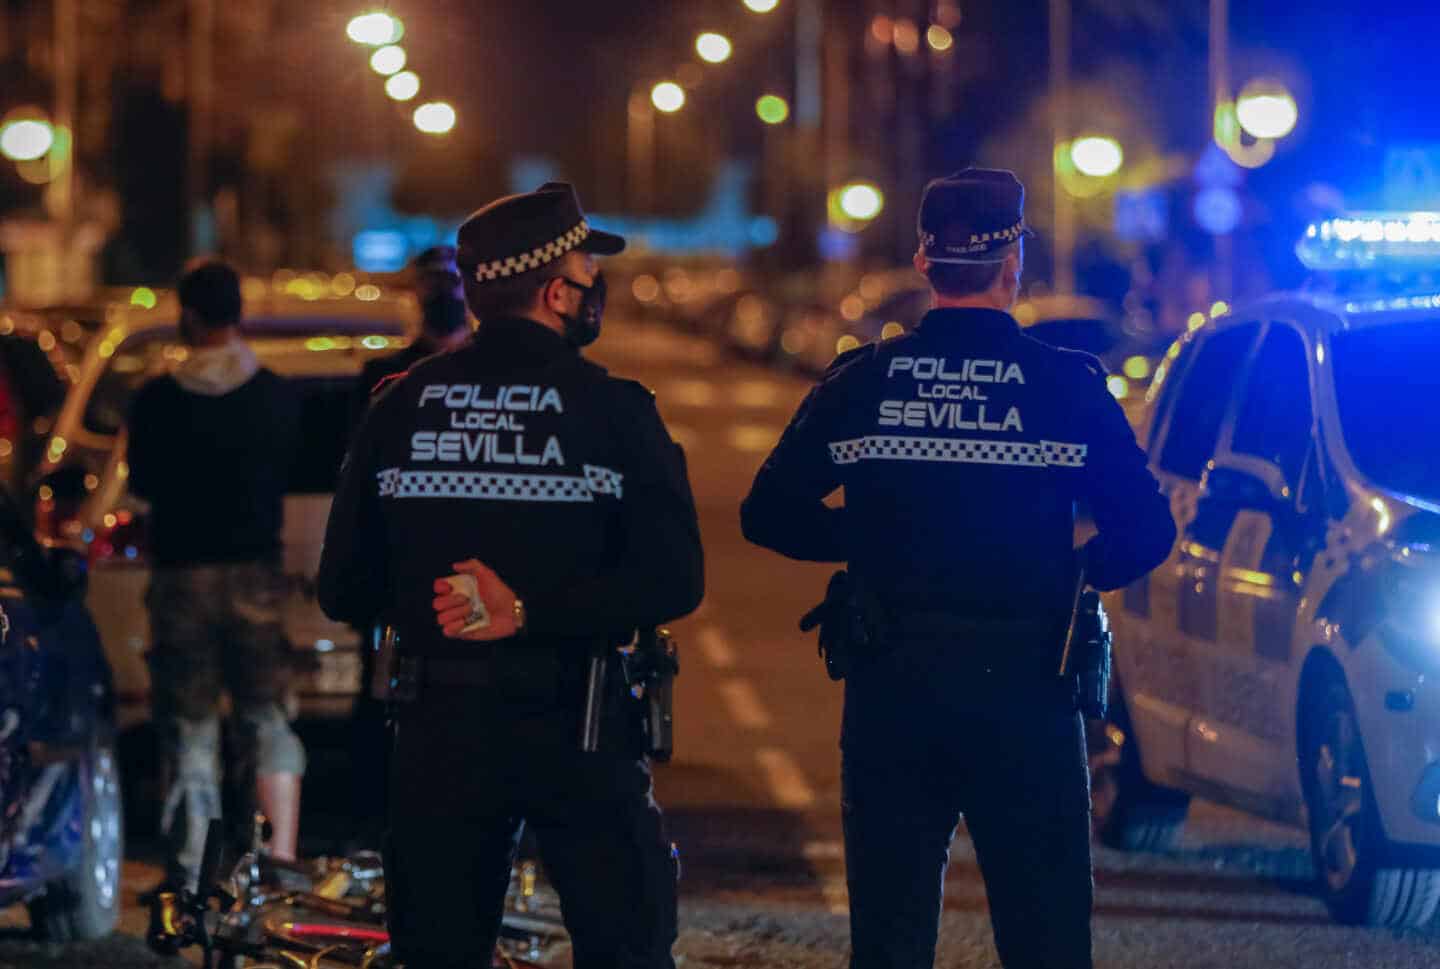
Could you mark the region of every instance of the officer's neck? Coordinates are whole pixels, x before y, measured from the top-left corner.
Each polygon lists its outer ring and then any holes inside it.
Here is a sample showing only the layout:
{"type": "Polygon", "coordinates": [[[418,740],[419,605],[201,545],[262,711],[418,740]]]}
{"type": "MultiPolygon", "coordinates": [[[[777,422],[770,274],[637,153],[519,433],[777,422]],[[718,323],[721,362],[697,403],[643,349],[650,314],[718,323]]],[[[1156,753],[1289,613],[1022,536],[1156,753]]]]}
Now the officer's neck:
{"type": "Polygon", "coordinates": [[[519,318],[525,319],[544,327],[562,336],[565,334],[565,324],[563,319],[548,307],[542,306],[532,308],[522,313],[518,314],[519,318]]]}
{"type": "Polygon", "coordinates": [[[982,293],[959,296],[948,296],[932,290],[932,305],[934,309],[989,309],[1008,313],[1013,309],[1015,302],[1014,296],[1008,291],[997,287],[982,293]]]}

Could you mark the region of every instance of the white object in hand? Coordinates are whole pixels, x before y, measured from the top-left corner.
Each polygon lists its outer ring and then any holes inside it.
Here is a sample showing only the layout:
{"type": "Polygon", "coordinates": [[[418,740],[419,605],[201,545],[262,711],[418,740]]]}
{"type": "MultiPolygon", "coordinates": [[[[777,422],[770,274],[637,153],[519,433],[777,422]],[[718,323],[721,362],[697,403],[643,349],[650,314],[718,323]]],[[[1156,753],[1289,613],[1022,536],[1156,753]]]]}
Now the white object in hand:
{"type": "Polygon", "coordinates": [[[489,614],[480,596],[476,577],[468,574],[458,574],[449,576],[445,579],[454,594],[462,595],[468,598],[470,603],[470,612],[466,619],[466,625],[462,628],[461,633],[470,633],[487,627],[492,623],[489,614]]]}

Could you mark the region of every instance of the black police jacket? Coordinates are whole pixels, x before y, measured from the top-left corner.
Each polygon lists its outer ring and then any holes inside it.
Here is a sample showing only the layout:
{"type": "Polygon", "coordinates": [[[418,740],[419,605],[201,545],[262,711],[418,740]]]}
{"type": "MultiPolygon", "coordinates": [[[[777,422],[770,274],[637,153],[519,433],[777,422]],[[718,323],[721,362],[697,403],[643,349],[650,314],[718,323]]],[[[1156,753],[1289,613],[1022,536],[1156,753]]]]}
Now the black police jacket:
{"type": "Polygon", "coordinates": [[[399,627],[405,649],[420,654],[484,660],[499,650],[518,657],[546,655],[573,667],[575,645],[628,639],[635,629],[680,617],[698,606],[703,588],[701,543],[683,452],[669,437],[648,390],[585,360],[556,333],[527,319],[493,319],[485,323],[468,346],[420,362],[382,391],[366,413],[346,459],[329,520],[318,578],[319,605],[333,619],[364,625],[381,618],[399,627]],[[493,568],[526,604],[528,626],[522,641],[490,647],[445,638],[434,621],[432,583],[471,557],[493,568]]]}
{"type": "Polygon", "coordinates": [[[1088,354],[1056,349],[1026,336],[1007,313],[982,309],[933,310],[906,336],[852,350],[838,358],[802,405],[759,473],[741,511],[745,537],[795,559],[845,562],[893,614],[936,613],[977,620],[1063,622],[1073,599],[1075,504],[1086,499],[1098,530],[1080,553],[1091,585],[1108,590],[1128,584],[1164,560],[1175,538],[1173,518],[1117,401],[1108,393],[1103,366],[1088,354]],[[828,507],[822,500],[843,485],[844,507],[828,507]]]}

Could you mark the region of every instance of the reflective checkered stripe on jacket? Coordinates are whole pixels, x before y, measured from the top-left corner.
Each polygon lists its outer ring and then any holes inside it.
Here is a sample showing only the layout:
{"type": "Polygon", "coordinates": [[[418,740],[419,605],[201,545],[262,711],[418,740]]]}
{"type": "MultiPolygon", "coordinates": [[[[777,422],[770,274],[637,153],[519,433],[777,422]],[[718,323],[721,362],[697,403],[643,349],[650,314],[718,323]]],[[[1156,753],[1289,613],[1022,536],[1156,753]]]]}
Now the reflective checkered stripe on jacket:
{"type": "Polygon", "coordinates": [[[829,444],[832,460],[838,465],[849,465],[865,460],[900,460],[945,463],[961,463],[1029,467],[1063,467],[1078,468],[1085,466],[1088,444],[1042,441],[1034,443],[963,439],[873,435],[829,444]]]}
{"type": "Polygon", "coordinates": [[[599,495],[623,498],[623,475],[610,469],[586,464],[583,477],[557,474],[515,474],[511,473],[402,471],[393,467],[377,473],[379,497],[400,499],[417,498],[454,498],[504,501],[589,503],[599,495]]]}

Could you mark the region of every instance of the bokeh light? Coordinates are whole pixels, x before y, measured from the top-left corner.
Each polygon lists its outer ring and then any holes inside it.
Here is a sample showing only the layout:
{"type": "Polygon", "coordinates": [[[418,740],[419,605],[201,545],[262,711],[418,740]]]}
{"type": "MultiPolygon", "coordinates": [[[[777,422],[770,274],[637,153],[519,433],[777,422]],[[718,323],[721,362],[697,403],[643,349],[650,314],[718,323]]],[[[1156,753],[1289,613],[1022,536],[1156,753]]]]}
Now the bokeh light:
{"type": "Polygon", "coordinates": [[[866,182],[857,182],[846,185],[840,192],[839,207],[846,217],[860,221],[869,221],[878,216],[884,207],[884,195],[877,186],[866,182]]]}
{"type": "Polygon", "coordinates": [[[392,75],[400,71],[405,67],[407,56],[403,47],[392,45],[378,48],[370,57],[370,67],[377,73],[383,76],[392,75]]]}
{"type": "Polygon", "coordinates": [[[704,32],[697,37],[695,46],[698,55],[708,63],[717,64],[727,61],[733,53],[733,47],[731,41],[722,34],[711,32],[704,32]]]}
{"type": "Polygon", "coordinates": [[[415,125],[420,131],[430,134],[445,134],[451,131],[456,123],[456,113],[452,106],[445,102],[431,102],[420,105],[415,111],[413,117],[415,125]]]}
{"type": "Polygon", "coordinates": [[[55,132],[53,126],[47,122],[33,119],[27,119],[9,122],[0,128],[0,154],[14,161],[34,161],[46,155],[55,144],[55,132]]]}
{"type": "Polygon", "coordinates": [[[753,12],[760,13],[767,13],[773,11],[778,5],[778,0],[743,0],[745,6],[753,12]]]}
{"type": "Polygon", "coordinates": [[[395,101],[407,101],[413,99],[418,93],[420,89],[420,79],[413,71],[401,71],[388,79],[385,85],[386,94],[395,101]]]}
{"type": "Polygon", "coordinates": [[[679,84],[671,81],[665,81],[655,85],[651,93],[651,101],[656,108],[665,113],[675,113],[685,106],[686,96],[684,90],[679,84]]]}
{"type": "Polygon", "coordinates": [[[765,94],[756,101],[756,115],[767,124],[776,125],[783,123],[788,119],[790,110],[788,102],[782,97],[771,94],[765,94]]]}
{"type": "Polygon", "coordinates": [[[1238,97],[1235,110],[1241,127],[1253,137],[1263,139],[1280,139],[1291,133],[1298,123],[1298,107],[1294,98],[1280,82],[1269,79],[1257,79],[1246,85],[1238,97]]]}
{"type": "Polygon", "coordinates": [[[1077,139],[1070,147],[1070,156],[1076,170],[1087,176],[1103,178],[1115,174],[1123,164],[1123,151],[1119,143],[1112,138],[1101,136],[1088,136],[1077,139]]]}
{"type": "Polygon", "coordinates": [[[377,47],[396,43],[403,37],[404,31],[403,23],[397,18],[383,12],[376,11],[351,18],[347,26],[347,36],[356,43],[377,47]]]}

